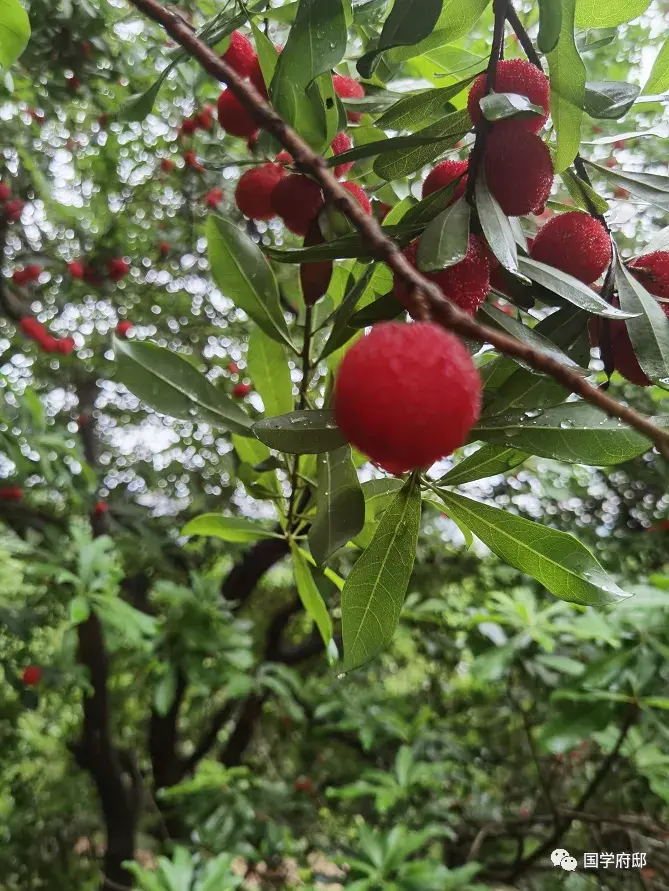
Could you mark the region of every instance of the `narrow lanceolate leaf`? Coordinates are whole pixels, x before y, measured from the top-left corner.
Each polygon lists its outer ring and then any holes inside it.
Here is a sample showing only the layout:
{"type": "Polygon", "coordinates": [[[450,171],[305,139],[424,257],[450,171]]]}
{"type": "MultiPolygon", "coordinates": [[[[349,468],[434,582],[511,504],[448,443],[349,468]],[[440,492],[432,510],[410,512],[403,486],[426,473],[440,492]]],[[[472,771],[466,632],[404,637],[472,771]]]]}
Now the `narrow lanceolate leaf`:
{"type": "Polygon", "coordinates": [[[381,321],[390,321],[397,318],[406,311],[405,305],[395,296],[394,292],[390,291],[372,303],[358,311],[352,316],[349,323],[351,327],[358,329],[367,327],[381,321]]]}
{"type": "Polygon", "coordinates": [[[636,18],[643,14],[650,4],[651,0],[577,0],[576,7],[576,23],[579,27],[595,29],[612,28],[636,18]]]}
{"type": "Polygon", "coordinates": [[[0,67],[6,70],[10,68],[23,52],[28,43],[31,33],[31,29],[28,15],[19,0],[0,0],[0,67]]]}
{"type": "Polygon", "coordinates": [[[292,346],[283,314],[280,307],[278,286],[271,269],[259,247],[236,224],[211,214],[207,221],[206,228],[209,260],[214,280],[224,296],[231,300],[251,318],[269,337],[292,346]]]}
{"type": "Polygon", "coordinates": [[[385,22],[376,48],[358,60],[357,69],[361,76],[367,78],[371,76],[379,61],[379,57],[384,51],[398,46],[415,45],[431,34],[440,16],[443,0],[396,0],[385,22]]]}
{"type": "Polygon", "coordinates": [[[291,552],[298,595],[307,613],[314,622],[318,628],[326,648],[327,648],[332,638],[332,623],[325,603],[315,582],[309,565],[298,546],[291,542],[291,552]]]}
{"type": "Polygon", "coordinates": [[[304,89],[320,75],[328,72],[340,62],[346,50],[347,26],[351,17],[350,0],[300,0],[295,19],[283,50],[280,54],[275,76],[272,82],[272,95],[277,96],[288,83],[304,89]]]}
{"type": "Polygon", "coordinates": [[[610,578],[588,549],[573,536],[514,515],[506,511],[448,492],[441,492],[441,497],[450,516],[456,517],[496,554],[511,565],[533,577],[560,599],[584,605],[602,605],[617,601],[627,596],[610,578]]]}
{"type": "Polygon", "coordinates": [[[386,61],[391,65],[420,56],[440,47],[444,47],[469,33],[488,5],[491,0],[443,0],[441,7],[441,13],[435,26],[428,35],[418,43],[411,46],[396,47],[387,52],[385,56],[386,61]]]}
{"type": "Polygon", "coordinates": [[[557,135],[557,145],[555,159],[555,172],[561,172],[571,164],[579,150],[580,136],[585,90],[586,70],[577,48],[574,36],[574,17],[576,0],[563,0],[561,27],[559,38],[554,50],[548,53],[551,95],[551,116],[557,135]]]}
{"type": "Polygon", "coordinates": [[[562,16],[562,9],[561,0],[539,0],[539,11],[540,19],[539,32],[537,38],[537,45],[541,53],[548,53],[554,49],[557,44],[560,35],[562,16]]]}
{"type": "Polygon", "coordinates": [[[433,145],[443,142],[442,136],[416,134],[382,139],[361,145],[342,153],[327,159],[327,167],[334,167],[348,162],[361,160],[407,149],[433,145]]]}
{"type": "Polygon", "coordinates": [[[628,318],[630,314],[608,304],[597,293],[574,277],[555,268],[526,257],[519,257],[519,266],[520,272],[533,281],[538,283],[570,303],[595,315],[613,319],[628,318]]]}
{"type": "MultiPolygon", "coordinates": [[[[299,263],[320,262],[324,260],[356,258],[363,260],[370,260],[374,259],[372,250],[359,233],[353,233],[323,244],[305,248],[289,249],[281,249],[270,247],[263,248],[266,255],[277,262],[294,264],[299,263]]],[[[382,232],[389,237],[401,243],[408,244],[422,228],[420,224],[415,221],[409,224],[403,222],[397,225],[382,227],[382,232]]]]}
{"type": "Polygon", "coordinates": [[[356,329],[349,327],[348,323],[355,310],[356,305],[365,291],[375,271],[375,265],[371,264],[344,297],[335,314],[331,331],[320,357],[320,361],[334,352],[347,342],[356,333],[356,329]]]}
{"type": "Polygon", "coordinates": [[[530,456],[526,453],[517,449],[489,444],[481,447],[473,454],[463,460],[443,476],[438,482],[443,485],[457,486],[505,473],[523,463],[530,456]]]}
{"type": "Polygon", "coordinates": [[[615,186],[622,187],[634,195],[669,212],[669,177],[658,174],[632,172],[613,170],[588,161],[588,165],[594,169],[615,186]]]}
{"type": "Polygon", "coordinates": [[[618,257],[616,264],[616,283],[621,307],[630,313],[636,313],[636,317],[628,319],[626,323],[631,342],[639,364],[649,378],[663,383],[669,381],[669,320],[656,300],[628,271],[618,257]]]}
{"type": "Polygon", "coordinates": [[[284,414],[290,411],[293,407],[292,384],[289,365],[283,345],[268,337],[260,327],[254,328],[249,339],[247,362],[249,374],[256,390],[262,398],[266,414],[272,416],[284,414]]]}
{"type": "MultiPolygon", "coordinates": [[[[647,451],[652,445],[646,438],[615,418],[610,418],[599,409],[584,402],[570,402],[542,410],[537,409],[491,417],[481,421],[472,432],[472,437],[491,443],[519,449],[538,456],[593,466],[610,466],[631,460],[647,451]]],[[[661,427],[666,419],[659,418],[655,420],[661,427]]]]}
{"type": "Polygon", "coordinates": [[[514,93],[497,93],[493,92],[481,98],[479,102],[483,117],[487,120],[492,122],[514,118],[536,117],[538,114],[543,116],[544,112],[542,107],[532,104],[526,96],[514,93]]]}
{"type": "Polygon", "coordinates": [[[384,513],[371,542],[351,570],[341,595],[342,628],[344,649],[344,671],[355,668],[374,658],[390,641],[397,627],[414,562],[421,515],[421,496],[412,476],[397,494],[384,513]]]}
{"type": "Polygon", "coordinates": [[[470,205],[463,196],[430,222],[420,240],[417,255],[417,264],[420,271],[429,273],[439,271],[463,261],[468,249],[470,216],[470,205]]]}
{"type": "Polygon", "coordinates": [[[219,390],[185,358],[169,350],[150,343],[132,342],[114,338],[114,347],[118,362],[117,380],[126,386],[128,390],[157,412],[179,419],[210,424],[218,429],[229,430],[245,436],[252,436],[251,430],[252,422],[243,409],[219,390]]]}
{"type": "Polygon", "coordinates": [[[140,94],[133,95],[121,105],[117,115],[117,120],[130,122],[137,121],[144,121],[151,112],[161,88],[170,73],[176,66],[181,58],[177,58],[163,70],[157,79],[147,90],[140,94]]]}
{"type": "Polygon", "coordinates": [[[365,502],[361,486],[352,460],[350,446],[343,447],[320,455],[318,460],[317,491],[317,511],[308,535],[310,549],[317,563],[322,564],[329,556],[342,547],[362,530],[365,519],[365,502]]]}
{"type": "Polygon", "coordinates": [[[205,536],[218,538],[227,542],[245,543],[265,538],[280,537],[275,533],[262,527],[258,522],[239,517],[232,517],[214,513],[206,513],[194,518],[182,529],[181,534],[187,536],[205,536]]]}
{"type": "Polygon", "coordinates": [[[407,226],[411,224],[424,224],[431,221],[449,205],[459,186],[462,179],[462,175],[454,181],[432,193],[408,209],[402,218],[402,223],[407,226]]]}
{"type": "Polygon", "coordinates": [[[332,411],[324,410],[294,411],[281,416],[257,421],[253,426],[253,431],[259,440],[274,449],[293,454],[315,454],[343,447],[346,442],[336,425],[332,411]]]}
{"type": "Polygon", "coordinates": [[[514,318],[509,316],[492,304],[484,304],[480,310],[491,319],[496,327],[503,329],[533,349],[556,360],[562,364],[575,370],[579,368],[578,364],[550,340],[534,328],[531,328],[514,318]]]}
{"type": "Polygon", "coordinates": [[[669,36],[663,44],[654,62],[653,67],[643,90],[644,94],[648,94],[663,93],[669,89],[669,36]]]}
{"type": "Polygon", "coordinates": [[[589,212],[593,207],[598,213],[605,214],[609,209],[609,205],[606,199],[602,197],[587,183],[579,177],[574,174],[571,169],[565,169],[560,175],[563,182],[577,206],[589,212]]]}
{"type": "Polygon", "coordinates": [[[444,109],[448,102],[470,85],[476,75],[472,75],[447,87],[426,90],[402,98],[383,114],[376,122],[376,126],[385,129],[389,128],[397,130],[415,130],[440,111],[444,109]]]}
{"type": "Polygon", "coordinates": [[[444,139],[434,144],[390,152],[379,157],[374,164],[374,172],[380,177],[389,181],[409,175],[432,161],[445,151],[451,147],[471,129],[471,122],[467,110],[460,110],[447,115],[439,121],[418,131],[418,135],[429,137],[440,136],[444,139]]]}
{"type": "Polygon", "coordinates": [[[475,186],[475,197],[480,223],[489,246],[501,264],[511,272],[518,273],[518,257],[515,237],[509,221],[496,200],[487,187],[483,166],[480,167],[475,186]]]}
{"type": "Polygon", "coordinates": [[[624,116],[634,103],[640,92],[640,86],[624,82],[606,81],[604,82],[587,82],[585,86],[584,109],[591,117],[599,119],[611,119],[616,120],[624,116]]]}
{"type": "Polygon", "coordinates": [[[403,484],[401,480],[397,479],[386,478],[365,481],[362,486],[365,503],[365,520],[363,530],[355,537],[354,542],[359,548],[364,549],[371,543],[374,533],[383,514],[403,484]]]}

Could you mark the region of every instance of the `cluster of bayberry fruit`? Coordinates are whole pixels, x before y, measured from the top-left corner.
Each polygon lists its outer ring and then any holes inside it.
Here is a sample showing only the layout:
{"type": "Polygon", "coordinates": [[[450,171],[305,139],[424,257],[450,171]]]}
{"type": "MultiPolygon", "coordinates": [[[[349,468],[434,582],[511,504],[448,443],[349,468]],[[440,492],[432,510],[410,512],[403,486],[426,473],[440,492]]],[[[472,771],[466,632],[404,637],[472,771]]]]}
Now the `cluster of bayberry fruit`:
{"type": "Polygon", "coordinates": [[[71,261],[67,265],[68,272],[73,279],[82,280],[93,286],[100,286],[106,278],[116,283],[121,281],[129,274],[130,266],[123,257],[110,257],[103,265],[90,263],[84,260],[71,261]]]}
{"type": "Polygon", "coordinates": [[[21,199],[13,198],[11,190],[6,184],[0,182],[0,217],[9,223],[16,222],[20,220],[25,204],[21,199]]]}
{"type": "Polygon", "coordinates": [[[43,352],[48,353],[58,353],[62,355],[70,355],[76,347],[74,338],[70,337],[57,338],[52,335],[46,327],[33,316],[23,316],[20,321],[20,329],[23,334],[36,342],[43,352]]]}

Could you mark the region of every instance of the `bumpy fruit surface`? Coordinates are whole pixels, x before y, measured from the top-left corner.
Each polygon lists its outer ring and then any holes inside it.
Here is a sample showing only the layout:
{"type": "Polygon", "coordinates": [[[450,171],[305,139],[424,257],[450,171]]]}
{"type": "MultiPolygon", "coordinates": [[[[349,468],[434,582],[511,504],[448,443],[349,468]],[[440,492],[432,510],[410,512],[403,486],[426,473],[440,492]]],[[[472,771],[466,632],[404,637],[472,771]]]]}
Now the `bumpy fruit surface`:
{"type": "Polygon", "coordinates": [[[554,177],[552,162],[548,148],[538,136],[527,131],[511,132],[494,129],[486,141],[485,168],[487,185],[507,216],[520,216],[530,213],[541,213],[549,196],[554,177]]]}
{"type": "Polygon", "coordinates": [[[115,329],[117,334],[121,337],[126,337],[130,331],[134,327],[132,322],[128,320],[119,321],[115,329]]]}
{"type": "Polygon", "coordinates": [[[238,31],[234,31],[230,36],[230,42],[228,48],[222,57],[223,61],[239,74],[243,77],[248,77],[251,73],[257,58],[255,50],[247,38],[238,31]]]}
{"type": "MultiPolygon", "coordinates": [[[[337,95],[342,99],[349,98],[363,98],[366,94],[365,90],[362,84],[350,77],[337,74],[333,74],[332,78],[333,82],[333,87],[337,95]]],[[[347,116],[348,120],[354,123],[359,121],[362,117],[362,113],[348,111],[347,116]]]]}
{"type": "Polygon", "coordinates": [[[22,680],[25,686],[34,686],[38,685],[42,677],[42,670],[39,666],[31,665],[25,668],[22,674],[22,680]]]}
{"type": "Polygon", "coordinates": [[[555,216],[540,229],[531,248],[531,258],[561,270],[588,284],[595,282],[603,273],[611,262],[612,253],[611,240],[604,227],[598,220],[583,212],[573,211],[555,216]]]}
{"type": "MultiPolygon", "coordinates": [[[[484,301],[490,289],[489,268],[483,248],[475,236],[469,236],[467,255],[461,262],[439,272],[426,274],[425,277],[439,285],[445,296],[469,315],[474,316],[484,301]]],[[[395,295],[409,308],[410,304],[409,290],[402,281],[396,278],[394,286],[395,295]]],[[[419,242],[418,238],[405,249],[404,254],[408,261],[415,267],[419,242]]]]}
{"type": "Polygon", "coordinates": [[[217,107],[218,119],[221,126],[231,135],[247,139],[253,135],[259,127],[251,115],[238,100],[231,90],[224,90],[219,97],[217,107]]]}
{"type": "MultiPolygon", "coordinates": [[[[496,131],[517,132],[521,130],[534,133],[538,132],[546,121],[550,105],[550,90],[548,78],[536,67],[523,59],[512,59],[498,62],[494,90],[498,93],[514,93],[526,96],[533,104],[542,107],[545,114],[528,117],[521,117],[495,122],[494,126],[496,131]]],[[[485,94],[486,73],[482,73],[475,80],[470,90],[467,107],[473,124],[477,124],[482,115],[479,103],[485,94]]]]}
{"type": "Polygon", "coordinates": [[[233,387],[232,392],[232,396],[237,399],[242,399],[248,395],[253,389],[251,384],[243,383],[238,383],[233,387]]]}
{"type": "Polygon", "coordinates": [[[359,184],[352,182],[345,182],[341,184],[358,202],[366,213],[370,216],[372,211],[370,202],[363,188],[359,184]]]}
{"type": "Polygon", "coordinates": [[[275,215],[271,200],[272,192],[281,179],[285,176],[285,170],[281,164],[268,163],[259,167],[248,170],[240,178],[235,193],[235,200],[238,208],[245,216],[259,220],[268,220],[275,215]]]}
{"type": "MultiPolygon", "coordinates": [[[[303,263],[300,267],[300,279],[304,301],[306,305],[311,306],[327,292],[333,272],[333,260],[326,260],[321,262],[303,263]]],[[[324,239],[317,218],[312,223],[304,240],[304,248],[324,243],[324,239]]]]}
{"type": "MultiPolygon", "coordinates": [[[[669,298],[669,251],[658,251],[635,258],[629,264],[630,271],[650,293],[661,298],[669,298]]],[[[669,305],[661,304],[662,309],[669,315],[669,305]]]]}
{"type": "Polygon", "coordinates": [[[334,393],[334,408],[337,424],[348,441],[377,464],[392,473],[399,474],[417,468],[428,467],[463,444],[479,415],[481,392],[480,378],[465,347],[454,335],[431,323],[400,324],[388,323],[374,326],[370,334],[359,340],[344,356],[336,377],[334,393]]]}
{"type": "Polygon", "coordinates": [[[319,186],[305,175],[299,174],[292,174],[279,181],[272,193],[272,206],[276,214],[281,217],[287,228],[292,232],[298,235],[306,235],[312,222],[318,214],[324,203],[323,195],[319,186]]]}
{"type": "MultiPolygon", "coordinates": [[[[334,155],[338,155],[350,150],[352,147],[352,142],[346,133],[341,132],[336,135],[331,144],[331,148],[334,155]]],[[[347,162],[334,167],[334,173],[337,178],[341,178],[354,166],[354,162],[347,162]]]]}
{"type": "Polygon", "coordinates": [[[455,193],[450,203],[454,202],[463,195],[466,188],[467,180],[465,175],[468,168],[468,162],[456,160],[445,160],[435,166],[429,174],[423,183],[422,190],[422,199],[455,181],[458,177],[462,176],[455,193]]]}

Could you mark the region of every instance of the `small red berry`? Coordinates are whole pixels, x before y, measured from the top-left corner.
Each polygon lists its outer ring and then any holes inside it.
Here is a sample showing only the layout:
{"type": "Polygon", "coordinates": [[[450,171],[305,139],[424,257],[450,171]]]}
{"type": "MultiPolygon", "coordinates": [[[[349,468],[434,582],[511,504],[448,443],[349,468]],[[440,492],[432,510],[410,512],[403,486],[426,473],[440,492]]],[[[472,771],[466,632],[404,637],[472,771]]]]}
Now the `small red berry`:
{"type": "Polygon", "coordinates": [[[287,228],[292,232],[298,235],[306,235],[312,221],[318,214],[324,203],[323,195],[319,186],[308,177],[302,174],[291,174],[278,182],[272,193],[272,206],[276,214],[281,217],[287,228]]]}
{"type": "Polygon", "coordinates": [[[230,40],[228,48],[221,58],[227,64],[240,75],[243,77],[249,77],[252,71],[257,58],[255,50],[247,38],[238,31],[234,31],[230,36],[230,40]]]}
{"type": "Polygon", "coordinates": [[[422,198],[426,198],[431,194],[452,183],[461,176],[461,178],[454,195],[449,203],[452,204],[464,194],[467,183],[467,179],[466,175],[468,167],[468,161],[450,160],[445,160],[436,165],[428,175],[422,185],[422,198]]]}
{"type": "Polygon", "coordinates": [[[605,166],[610,169],[616,166],[616,160],[612,157],[608,158],[607,158],[605,162],[605,166]]]}
{"type": "Polygon", "coordinates": [[[248,170],[240,178],[235,193],[235,200],[238,208],[245,216],[259,220],[267,220],[272,218],[275,214],[272,204],[272,194],[275,187],[286,175],[283,166],[279,164],[268,163],[259,167],[248,170]]]}
{"type": "Polygon", "coordinates": [[[183,120],[181,125],[179,129],[179,136],[184,135],[192,135],[196,131],[198,124],[196,117],[190,117],[183,120]]]}
{"type": "Polygon", "coordinates": [[[130,270],[130,266],[120,257],[113,257],[107,263],[107,268],[109,276],[114,282],[118,282],[125,278],[130,270]]]}
{"type": "Polygon", "coordinates": [[[24,273],[28,282],[32,282],[38,280],[43,270],[41,266],[37,264],[30,264],[25,267],[24,273]]]}
{"type": "Polygon", "coordinates": [[[40,337],[36,338],[38,344],[44,353],[51,354],[58,352],[58,340],[47,332],[45,328],[45,332],[40,337]]]}
{"type": "Polygon", "coordinates": [[[214,188],[208,192],[205,196],[205,206],[212,208],[217,208],[223,197],[223,190],[220,188],[214,188]]]}
{"type": "Polygon", "coordinates": [[[94,504],[92,509],[92,513],[94,517],[99,517],[106,514],[108,511],[108,504],[104,501],[99,501],[94,504]]]}
{"type": "Polygon", "coordinates": [[[98,287],[102,284],[102,277],[97,268],[89,264],[85,264],[83,274],[84,281],[89,284],[98,287]]]}
{"type": "Polygon", "coordinates": [[[166,241],[161,241],[158,247],[160,256],[164,258],[168,256],[171,250],[171,245],[166,241]]]}
{"type": "Polygon", "coordinates": [[[337,423],[346,439],[373,461],[392,473],[400,474],[415,468],[428,467],[464,444],[472,427],[478,418],[481,398],[481,381],[467,350],[456,336],[434,324],[421,322],[412,324],[390,323],[375,325],[369,334],[358,341],[345,353],[336,377],[334,393],[334,410],[337,423]]]}
{"type": "Polygon", "coordinates": [[[175,167],[174,163],[171,159],[163,158],[160,163],[160,167],[163,172],[169,173],[173,171],[175,167]]]}
{"type": "Polygon", "coordinates": [[[358,202],[364,210],[366,214],[371,215],[372,211],[370,202],[363,188],[359,184],[352,182],[343,182],[342,185],[358,202]]]}
{"type": "Polygon", "coordinates": [[[291,154],[285,150],[281,150],[277,155],[275,159],[275,163],[281,164],[284,166],[290,166],[293,162],[293,158],[291,154]]]}
{"type": "Polygon", "coordinates": [[[115,330],[118,335],[125,338],[134,326],[132,322],[128,320],[123,320],[118,322],[115,330]]]}
{"type": "MultiPolygon", "coordinates": [[[[341,98],[363,98],[366,94],[364,86],[352,78],[335,73],[332,77],[333,85],[336,94],[341,98]]],[[[349,121],[354,123],[359,121],[363,113],[348,111],[347,116],[349,121]]]]}
{"type": "Polygon", "coordinates": [[[11,196],[11,191],[9,187],[5,184],[0,182],[0,203],[6,202],[11,196]]]}
{"type": "Polygon", "coordinates": [[[65,355],[70,355],[74,351],[75,347],[75,342],[74,338],[70,337],[66,337],[58,340],[57,343],[57,350],[60,354],[65,355]]]}
{"type": "Polygon", "coordinates": [[[488,187],[500,205],[503,212],[509,216],[520,216],[530,213],[541,213],[550,194],[554,176],[552,162],[548,148],[538,136],[525,130],[511,132],[494,129],[486,143],[485,170],[488,187]]]}
{"type": "MultiPolygon", "coordinates": [[[[304,301],[307,306],[311,306],[327,292],[333,272],[333,260],[327,260],[318,262],[300,264],[300,279],[304,301]]],[[[312,223],[304,240],[304,248],[324,243],[324,240],[317,218],[312,223]]]]}
{"type": "Polygon", "coordinates": [[[67,79],[67,85],[68,89],[72,92],[76,92],[80,87],[81,83],[78,77],[73,75],[67,79]]]}
{"type": "Polygon", "coordinates": [[[231,362],[227,364],[227,369],[231,374],[235,375],[238,375],[240,371],[239,367],[236,362],[231,362]]]}
{"type": "Polygon", "coordinates": [[[187,150],[183,156],[186,167],[191,169],[197,172],[204,172],[204,167],[198,162],[197,157],[195,152],[191,150],[187,150]]]}
{"type": "MultiPolygon", "coordinates": [[[[550,105],[550,89],[548,79],[542,71],[527,61],[520,59],[511,59],[498,62],[494,90],[498,93],[515,93],[528,97],[533,104],[542,107],[545,114],[514,118],[496,122],[494,126],[495,132],[517,132],[521,130],[534,133],[538,132],[546,121],[550,105]]],[[[486,73],[482,73],[476,78],[470,90],[467,105],[470,117],[474,126],[478,123],[482,115],[479,103],[486,91],[486,73]]]]}
{"type": "Polygon", "coordinates": [[[553,217],[539,231],[530,250],[532,258],[561,270],[588,284],[595,282],[603,273],[610,263],[612,255],[611,240],[602,223],[585,212],[571,211],[553,217]]]}
{"type": "MultiPolygon", "coordinates": [[[[350,150],[352,147],[352,141],[346,133],[340,132],[334,138],[330,146],[332,151],[335,156],[350,150]]],[[[337,178],[341,178],[354,166],[354,162],[348,162],[338,165],[334,168],[334,173],[337,178]]]]}
{"type": "Polygon", "coordinates": [[[28,280],[25,269],[18,269],[13,271],[12,276],[12,280],[14,284],[20,287],[27,283],[28,280]]]}
{"type": "Polygon", "coordinates": [[[244,383],[238,383],[233,387],[232,392],[232,396],[237,399],[242,399],[248,395],[252,390],[252,385],[244,383]]]}
{"type": "Polygon", "coordinates": [[[34,316],[22,316],[19,326],[22,333],[33,339],[38,340],[46,334],[46,330],[42,324],[34,316]]]}
{"type": "Polygon", "coordinates": [[[82,263],[78,261],[72,261],[67,264],[67,269],[70,275],[74,279],[83,279],[84,275],[84,267],[82,263]]]}
{"type": "Polygon", "coordinates": [[[0,501],[19,502],[23,497],[23,490],[19,487],[5,487],[0,489],[0,501]]]}
{"type": "Polygon", "coordinates": [[[258,128],[256,121],[231,91],[227,89],[220,94],[217,107],[219,124],[231,135],[247,139],[253,135],[258,128]]]}
{"type": "MultiPolygon", "coordinates": [[[[649,293],[662,298],[669,298],[669,251],[658,251],[635,258],[628,264],[631,273],[639,280],[649,293]]],[[[669,315],[669,304],[661,304],[661,308],[669,315]]]]}
{"type": "Polygon", "coordinates": [[[207,131],[211,130],[213,125],[215,109],[211,106],[207,105],[199,114],[196,119],[197,126],[201,129],[207,131]]]}
{"type": "Polygon", "coordinates": [[[7,201],[4,208],[6,218],[8,222],[17,222],[20,220],[25,204],[21,199],[12,199],[14,200],[7,201]]]}
{"type": "Polygon", "coordinates": [[[30,665],[23,669],[22,680],[25,686],[37,686],[41,680],[43,673],[41,668],[36,665],[30,665]]]}

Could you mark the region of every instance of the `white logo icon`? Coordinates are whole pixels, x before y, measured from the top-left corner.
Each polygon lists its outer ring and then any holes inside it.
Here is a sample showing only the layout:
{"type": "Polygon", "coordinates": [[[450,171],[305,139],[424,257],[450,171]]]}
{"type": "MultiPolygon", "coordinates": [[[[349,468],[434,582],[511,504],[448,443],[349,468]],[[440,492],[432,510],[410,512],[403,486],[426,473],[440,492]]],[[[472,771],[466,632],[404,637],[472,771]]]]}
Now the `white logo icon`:
{"type": "Polygon", "coordinates": [[[554,866],[560,866],[567,871],[575,871],[577,864],[577,860],[569,855],[569,852],[564,849],[555,849],[551,855],[551,860],[554,866]]]}

